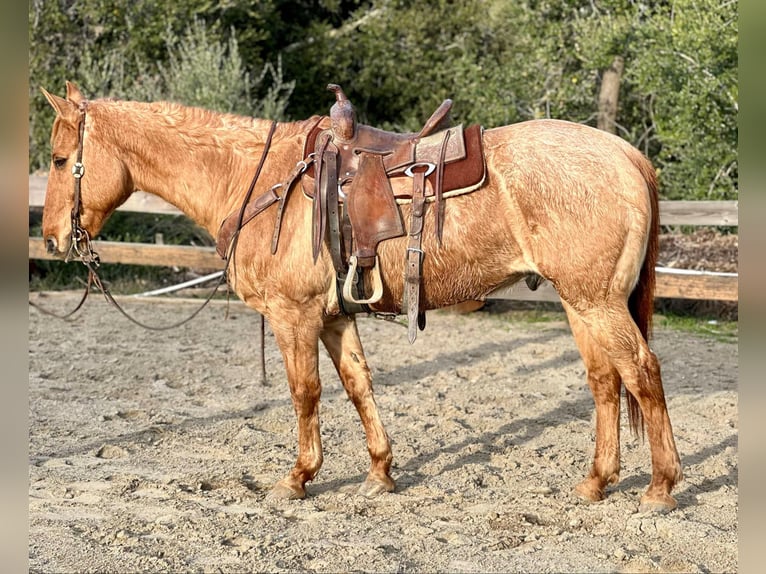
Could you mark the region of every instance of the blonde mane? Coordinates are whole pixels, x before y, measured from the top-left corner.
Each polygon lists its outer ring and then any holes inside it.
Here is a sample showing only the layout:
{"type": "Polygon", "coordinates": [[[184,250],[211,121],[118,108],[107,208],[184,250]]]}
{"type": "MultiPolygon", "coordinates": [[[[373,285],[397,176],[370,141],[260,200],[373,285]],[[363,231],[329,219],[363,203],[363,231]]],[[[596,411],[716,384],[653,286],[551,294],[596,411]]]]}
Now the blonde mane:
{"type": "MultiPolygon", "coordinates": [[[[167,101],[147,103],[109,99],[97,99],[89,102],[87,109],[90,116],[95,119],[109,117],[108,121],[100,122],[99,131],[110,137],[119,137],[125,133],[141,133],[142,130],[126,129],[124,122],[130,122],[131,128],[142,127],[144,131],[155,129],[163,131],[169,130],[195,148],[210,146],[248,155],[258,153],[265,142],[265,138],[272,120],[214,111],[167,101]]],[[[275,141],[305,133],[306,126],[316,120],[315,118],[296,122],[279,122],[274,137],[275,141]]]]}

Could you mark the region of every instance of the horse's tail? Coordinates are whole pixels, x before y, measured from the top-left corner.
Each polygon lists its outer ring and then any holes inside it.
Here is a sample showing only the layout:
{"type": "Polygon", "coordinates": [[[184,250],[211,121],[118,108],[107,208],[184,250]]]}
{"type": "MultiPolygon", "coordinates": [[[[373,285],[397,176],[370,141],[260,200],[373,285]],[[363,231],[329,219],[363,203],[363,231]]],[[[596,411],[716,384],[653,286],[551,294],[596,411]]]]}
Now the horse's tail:
{"type": "MultiPolygon", "coordinates": [[[[656,172],[651,162],[637,150],[633,149],[634,153],[630,155],[632,161],[642,174],[648,189],[651,211],[645,255],[638,281],[629,298],[628,305],[630,313],[645,340],[648,341],[651,332],[656,280],[656,268],[659,246],[659,213],[658,184],[656,172]]],[[[626,390],[626,399],[629,425],[634,435],[644,434],[644,418],[636,398],[626,390]]]]}

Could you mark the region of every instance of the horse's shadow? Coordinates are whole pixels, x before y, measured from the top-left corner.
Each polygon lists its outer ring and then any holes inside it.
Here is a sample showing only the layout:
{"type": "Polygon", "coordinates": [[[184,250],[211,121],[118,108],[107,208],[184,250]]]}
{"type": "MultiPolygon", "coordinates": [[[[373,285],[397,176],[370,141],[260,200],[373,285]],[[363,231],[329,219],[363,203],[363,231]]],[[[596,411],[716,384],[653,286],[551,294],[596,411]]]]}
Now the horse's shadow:
{"type": "MultiPolygon", "coordinates": [[[[398,489],[403,492],[426,481],[429,477],[420,470],[425,465],[446,454],[458,456],[442,468],[440,472],[447,472],[461,468],[467,464],[490,464],[493,455],[502,453],[509,445],[521,446],[535,439],[551,426],[551,420],[557,425],[590,419],[593,411],[593,398],[584,386],[581,394],[574,399],[561,401],[552,409],[533,417],[520,418],[486,432],[478,434],[469,426],[457,420],[466,430],[460,439],[445,447],[417,454],[397,467],[401,474],[397,479],[398,489]],[[502,443],[498,443],[498,437],[503,437],[502,443]]],[[[465,363],[446,354],[418,364],[399,367],[381,375],[383,385],[401,384],[390,381],[402,379],[402,385],[413,379],[424,378],[435,373],[465,363]]],[[[699,484],[680,483],[676,496],[681,506],[693,506],[697,503],[695,496],[701,493],[713,492],[724,485],[737,483],[738,471],[735,465],[727,474],[705,479],[699,484]]],[[[547,342],[558,333],[551,332],[523,341],[485,343],[468,351],[476,357],[484,357],[499,351],[512,351],[530,343],[547,342]]],[[[688,467],[700,464],[723,452],[726,448],[737,445],[737,437],[734,435],[686,456],[682,455],[682,466],[688,467]]],[[[650,483],[651,475],[645,471],[628,476],[609,490],[618,492],[641,491],[650,483]]],[[[579,356],[576,352],[566,351],[534,367],[537,372],[548,368],[558,368],[578,360],[579,356]]],[[[318,493],[349,489],[352,482],[365,480],[361,473],[358,477],[332,480],[311,489],[318,493]]],[[[593,454],[589,451],[586,456],[593,454]]]]}
{"type": "MultiPolygon", "coordinates": [[[[160,425],[165,432],[182,431],[201,425],[205,426],[230,420],[258,418],[259,413],[277,408],[289,408],[292,416],[292,403],[285,384],[285,394],[284,398],[262,400],[247,408],[222,412],[203,417],[190,417],[175,423],[160,425]]],[[[397,368],[380,375],[382,380],[375,382],[382,385],[407,384],[412,381],[434,375],[465,362],[454,358],[454,354],[445,353],[430,360],[397,368]]],[[[121,444],[141,442],[155,434],[157,424],[151,424],[141,429],[125,433],[100,436],[92,441],[81,442],[72,447],[47,454],[38,453],[31,456],[32,463],[51,458],[65,458],[96,451],[107,441],[121,444]]],[[[464,350],[477,360],[481,360],[496,352],[520,347],[529,343],[549,341],[553,334],[530,339],[522,342],[514,347],[514,342],[488,343],[464,350]]],[[[346,396],[342,385],[323,386],[322,395],[323,402],[338,399],[346,396]]],[[[283,371],[278,371],[279,375],[284,376],[283,371]]]]}

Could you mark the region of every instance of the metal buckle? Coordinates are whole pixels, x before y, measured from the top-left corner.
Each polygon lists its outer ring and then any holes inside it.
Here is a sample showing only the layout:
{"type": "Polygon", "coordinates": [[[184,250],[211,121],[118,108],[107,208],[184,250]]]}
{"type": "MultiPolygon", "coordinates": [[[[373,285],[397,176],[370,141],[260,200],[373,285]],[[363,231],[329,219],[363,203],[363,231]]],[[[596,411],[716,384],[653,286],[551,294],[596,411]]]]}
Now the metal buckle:
{"type": "MultiPolygon", "coordinates": [[[[435,164],[428,162],[416,162],[408,167],[404,172],[408,177],[414,177],[413,168],[421,167],[425,167],[427,168],[424,173],[424,177],[426,177],[432,173],[435,169],[435,164]]],[[[422,173],[421,171],[417,173],[422,173]]]]}
{"type": "Polygon", "coordinates": [[[75,178],[78,179],[82,178],[84,174],[84,165],[80,162],[76,162],[72,167],[72,173],[75,178]]]}
{"type": "Polygon", "coordinates": [[[312,152],[304,159],[297,162],[296,167],[300,167],[298,173],[301,174],[305,172],[308,168],[315,160],[315,152],[312,152]]]}

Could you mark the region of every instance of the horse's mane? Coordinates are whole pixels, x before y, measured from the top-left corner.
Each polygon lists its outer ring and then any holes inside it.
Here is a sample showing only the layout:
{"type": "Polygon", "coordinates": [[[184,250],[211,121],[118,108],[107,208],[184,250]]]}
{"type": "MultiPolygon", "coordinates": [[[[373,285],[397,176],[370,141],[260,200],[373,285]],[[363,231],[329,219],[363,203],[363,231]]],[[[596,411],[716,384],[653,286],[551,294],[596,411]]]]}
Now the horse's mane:
{"type": "MultiPolygon", "coordinates": [[[[88,112],[113,121],[103,122],[112,125],[116,136],[121,130],[121,122],[130,122],[148,128],[152,126],[175,131],[182,137],[197,144],[201,144],[206,141],[214,145],[228,145],[235,147],[263,144],[271,124],[271,120],[209,110],[169,101],[159,101],[150,103],[102,98],[88,103],[88,112]]],[[[313,119],[295,122],[280,122],[275,137],[279,139],[305,133],[308,125],[313,119]]]]}
{"type": "Polygon", "coordinates": [[[183,105],[175,102],[161,101],[147,104],[150,113],[165,117],[170,126],[177,127],[182,126],[186,129],[192,130],[197,129],[244,129],[251,130],[255,127],[256,133],[265,132],[270,124],[270,120],[238,115],[231,113],[216,112],[202,108],[183,105]]]}

